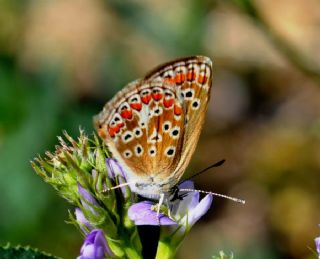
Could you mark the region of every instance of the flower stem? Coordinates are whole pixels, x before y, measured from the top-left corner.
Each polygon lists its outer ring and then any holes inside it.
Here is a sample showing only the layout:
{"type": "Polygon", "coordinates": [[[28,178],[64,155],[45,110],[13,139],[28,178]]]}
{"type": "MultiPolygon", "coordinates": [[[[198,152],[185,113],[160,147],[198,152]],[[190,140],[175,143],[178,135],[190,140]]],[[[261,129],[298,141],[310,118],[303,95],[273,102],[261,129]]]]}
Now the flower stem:
{"type": "Polygon", "coordinates": [[[168,240],[160,240],[158,244],[158,247],[156,255],[156,259],[170,259],[174,258],[174,256],[176,252],[176,247],[172,247],[172,245],[170,245],[170,241],[168,240]]]}

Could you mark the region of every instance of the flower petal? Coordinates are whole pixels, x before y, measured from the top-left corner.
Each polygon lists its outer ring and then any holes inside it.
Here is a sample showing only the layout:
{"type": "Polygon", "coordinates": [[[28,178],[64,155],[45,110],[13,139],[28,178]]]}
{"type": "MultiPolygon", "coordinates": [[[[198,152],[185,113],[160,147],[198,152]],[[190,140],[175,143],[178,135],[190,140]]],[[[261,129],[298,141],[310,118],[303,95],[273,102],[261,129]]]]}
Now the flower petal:
{"type": "MultiPolygon", "coordinates": [[[[122,167],[121,166],[116,160],[111,158],[107,158],[106,161],[108,169],[108,174],[110,178],[114,180],[116,178],[114,177],[120,176],[118,177],[119,181],[119,184],[122,184],[126,182],[126,174],[122,167]]],[[[124,197],[126,197],[128,196],[127,192],[126,187],[120,187],[124,197]]]]}
{"type": "MultiPolygon", "coordinates": [[[[213,198],[211,194],[208,194],[199,202],[197,206],[187,212],[184,216],[178,223],[186,227],[188,225],[189,228],[191,228],[209,209],[212,203],[213,198]],[[188,219],[188,224],[187,222],[188,219]]],[[[184,231],[182,227],[181,231],[184,231]]]]}
{"type": "Polygon", "coordinates": [[[86,218],[83,213],[79,208],[76,208],[75,210],[75,214],[77,222],[78,222],[81,229],[84,233],[87,233],[87,231],[82,227],[85,226],[90,230],[94,229],[93,228],[93,227],[90,223],[86,218]]]}
{"type": "Polygon", "coordinates": [[[158,216],[156,211],[152,210],[153,203],[149,201],[143,201],[141,202],[131,205],[128,211],[128,215],[131,220],[135,222],[136,225],[160,225],[172,225],[178,224],[177,223],[168,217],[161,213],[160,212],[158,216]]]}
{"type": "Polygon", "coordinates": [[[106,254],[112,256],[113,254],[108,245],[103,232],[101,229],[96,229],[94,230],[93,230],[87,235],[83,244],[80,251],[80,255],[77,259],[101,259],[105,258],[106,254]]]}
{"type": "Polygon", "coordinates": [[[87,201],[87,202],[96,206],[99,206],[97,202],[93,196],[91,195],[89,191],[87,191],[84,187],[83,188],[79,182],[78,185],[78,191],[81,197],[79,198],[81,198],[87,201]]]}
{"type": "Polygon", "coordinates": [[[207,212],[211,206],[213,200],[213,196],[210,194],[209,194],[205,196],[196,207],[189,211],[188,216],[188,222],[189,226],[191,226],[197,222],[203,215],[207,213],[207,212]]]}
{"type": "MultiPolygon", "coordinates": [[[[199,204],[199,193],[195,191],[193,192],[185,192],[181,191],[180,190],[179,195],[186,195],[181,199],[183,200],[177,200],[173,202],[171,211],[175,218],[179,219],[183,217],[187,212],[191,210],[199,204]]],[[[194,189],[194,184],[192,181],[188,180],[188,181],[183,182],[177,187],[180,189],[194,189]]]]}
{"type": "Polygon", "coordinates": [[[117,161],[117,160],[111,158],[107,158],[106,161],[108,169],[108,174],[111,179],[114,179],[118,174],[126,179],[127,179],[126,174],[122,167],[121,166],[117,161]]]}

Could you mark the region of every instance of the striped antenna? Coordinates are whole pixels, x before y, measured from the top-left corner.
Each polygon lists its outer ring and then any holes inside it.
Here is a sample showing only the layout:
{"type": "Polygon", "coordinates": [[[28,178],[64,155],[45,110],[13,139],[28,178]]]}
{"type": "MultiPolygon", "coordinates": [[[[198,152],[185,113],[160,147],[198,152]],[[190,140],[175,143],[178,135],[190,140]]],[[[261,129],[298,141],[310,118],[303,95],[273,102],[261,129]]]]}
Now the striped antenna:
{"type": "Polygon", "coordinates": [[[245,202],[247,201],[233,197],[222,194],[211,192],[199,190],[193,189],[179,189],[179,191],[193,192],[197,192],[206,194],[210,194],[215,196],[228,199],[233,201],[236,202],[243,204],[247,203],[245,202]]]}
{"type": "Polygon", "coordinates": [[[110,188],[106,188],[101,192],[106,192],[116,189],[126,186],[130,185],[130,184],[134,182],[125,182],[127,183],[123,183],[110,188]]]}

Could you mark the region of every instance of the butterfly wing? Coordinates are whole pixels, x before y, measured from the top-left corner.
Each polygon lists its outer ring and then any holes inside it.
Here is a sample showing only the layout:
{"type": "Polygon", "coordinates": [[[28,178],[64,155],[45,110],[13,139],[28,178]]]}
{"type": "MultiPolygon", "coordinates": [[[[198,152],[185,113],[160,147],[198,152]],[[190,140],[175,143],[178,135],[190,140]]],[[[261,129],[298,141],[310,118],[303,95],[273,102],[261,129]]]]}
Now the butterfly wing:
{"type": "Polygon", "coordinates": [[[144,196],[150,197],[168,191],[178,182],[186,168],[195,149],[203,124],[210,94],[212,79],[212,63],[208,57],[196,56],[178,60],[162,65],[151,72],[143,79],[135,81],[128,85],[106,104],[102,112],[95,117],[95,123],[98,134],[102,137],[115,158],[121,163],[128,175],[128,181],[134,181],[133,190],[144,196]]]}

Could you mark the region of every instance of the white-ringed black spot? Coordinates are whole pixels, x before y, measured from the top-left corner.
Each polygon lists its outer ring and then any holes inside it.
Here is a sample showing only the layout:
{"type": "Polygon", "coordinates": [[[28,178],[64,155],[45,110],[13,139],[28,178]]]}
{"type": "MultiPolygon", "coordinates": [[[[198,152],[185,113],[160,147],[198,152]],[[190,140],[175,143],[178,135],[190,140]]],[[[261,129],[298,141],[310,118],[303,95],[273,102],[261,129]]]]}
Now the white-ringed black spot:
{"type": "Polygon", "coordinates": [[[143,147],[140,145],[136,145],[135,148],[135,153],[137,156],[141,156],[143,152],[143,147]]]}
{"type": "Polygon", "coordinates": [[[142,130],[139,128],[135,128],[134,131],[135,136],[138,138],[142,136],[142,130]]]}
{"type": "Polygon", "coordinates": [[[171,137],[174,139],[178,138],[180,131],[180,127],[178,126],[174,126],[176,127],[173,127],[170,133],[171,137]]]}
{"type": "Polygon", "coordinates": [[[162,108],[160,107],[158,107],[153,110],[153,114],[156,116],[158,116],[162,114],[162,108]]]}
{"type": "Polygon", "coordinates": [[[164,132],[168,132],[170,130],[171,126],[171,122],[169,121],[165,121],[163,124],[163,130],[164,132]]]}
{"type": "Polygon", "coordinates": [[[127,149],[127,150],[124,151],[123,154],[125,158],[130,158],[132,156],[132,152],[131,151],[127,149]]]}
{"type": "Polygon", "coordinates": [[[169,147],[165,150],[165,154],[169,157],[172,157],[174,155],[175,151],[175,147],[171,146],[169,147]]]}
{"type": "Polygon", "coordinates": [[[123,142],[126,143],[130,142],[133,138],[133,135],[131,131],[127,131],[123,133],[122,138],[123,142]]]}
{"type": "Polygon", "coordinates": [[[194,100],[192,103],[192,108],[196,110],[197,109],[198,109],[200,105],[200,101],[198,100],[194,100]]]}
{"type": "Polygon", "coordinates": [[[156,146],[155,148],[154,146],[150,148],[149,151],[149,155],[151,156],[155,156],[156,154],[156,146]]]}
{"type": "Polygon", "coordinates": [[[190,90],[191,91],[187,91],[185,95],[187,98],[192,98],[193,94],[194,93],[190,90]]]}
{"type": "Polygon", "coordinates": [[[179,134],[179,130],[175,129],[172,131],[172,134],[173,136],[177,136],[179,134]]]}

